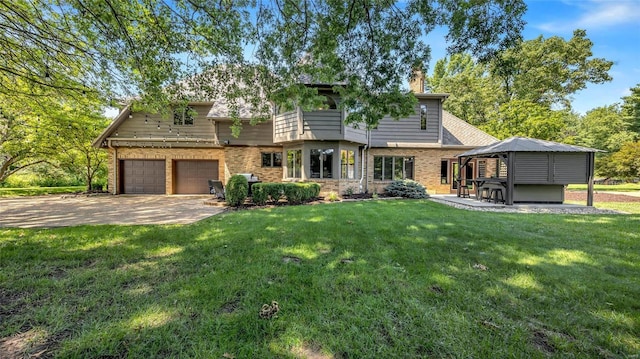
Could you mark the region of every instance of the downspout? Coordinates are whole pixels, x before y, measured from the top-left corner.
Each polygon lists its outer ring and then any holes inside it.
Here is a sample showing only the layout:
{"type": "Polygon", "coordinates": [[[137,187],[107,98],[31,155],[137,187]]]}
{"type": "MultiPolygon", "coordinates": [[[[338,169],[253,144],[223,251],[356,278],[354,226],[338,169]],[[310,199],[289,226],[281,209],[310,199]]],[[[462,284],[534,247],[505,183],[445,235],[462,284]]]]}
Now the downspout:
{"type": "Polygon", "coordinates": [[[117,194],[118,180],[117,173],[118,175],[117,160],[117,147],[113,147],[111,143],[111,139],[108,139],[108,148],[114,150],[113,167],[113,193],[111,194],[115,195],[117,194]]]}
{"type": "Polygon", "coordinates": [[[369,181],[365,182],[364,188],[364,192],[363,191],[363,182],[366,176],[366,173],[368,169],[369,168],[364,166],[368,161],[367,151],[369,146],[370,138],[370,131],[371,130],[367,129],[367,143],[364,147],[362,151],[361,168],[361,177],[359,183],[359,189],[360,193],[369,193],[368,192],[368,182],[369,181]]]}

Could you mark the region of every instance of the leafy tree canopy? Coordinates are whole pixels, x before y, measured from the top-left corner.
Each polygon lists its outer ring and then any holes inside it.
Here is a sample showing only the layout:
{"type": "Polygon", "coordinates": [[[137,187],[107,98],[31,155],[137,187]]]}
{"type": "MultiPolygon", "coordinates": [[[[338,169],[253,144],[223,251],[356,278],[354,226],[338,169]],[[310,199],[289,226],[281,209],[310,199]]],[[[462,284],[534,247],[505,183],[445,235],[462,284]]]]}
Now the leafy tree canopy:
{"type": "MultiPolygon", "coordinates": [[[[193,81],[210,98],[227,97],[233,107],[241,102],[257,106],[265,96],[281,102],[286,95],[301,103],[318,98],[312,91],[298,91],[303,77],[314,83],[344,84],[338,88],[351,111],[347,121],[364,121],[374,125],[383,115],[390,114],[395,117],[405,114],[413,97],[401,89],[414,68],[423,68],[429,59],[429,48],[423,39],[436,26],[448,26],[447,38],[453,52],[469,51],[479,58],[488,58],[516,41],[523,26],[522,15],[527,8],[521,0],[411,0],[407,1],[373,0],[276,0],[272,2],[249,0],[227,1],[183,0],[157,1],[67,0],[0,0],[0,74],[9,80],[0,86],[0,91],[7,97],[19,90],[26,95],[36,95],[42,88],[51,89],[61,96],[94,93],[104,99],[137,96],[143,106],[156,110],[166,108],[167,101],[186,100],[191,96],[189,86],[168,86],[193,81]],[[26,84],[25,88],[15,88],[16,81],[26,84]]],[[[255,106],[255,112],[262,112],[265,107],[255,106]]]]}
{"type": "Polygon", "coordinates": [[[500,80],[505,100],[516,99],[527,100],[549,106],[554,105],[560,105],[566,108],[570,108],[570,96],[580,90],[585,88],[588,83],[601,83],[612,80],[608,73],[613,63],[601,58],[593,58],[591,49],[593,44],[586,36],[586,31],[578,29],[574,31],[572,38],[568,41],[556,36],[545,39],[541,36],[532,40],[525,41],[516,46],[503,51],[491,64],[491,73],[500,80]]]}

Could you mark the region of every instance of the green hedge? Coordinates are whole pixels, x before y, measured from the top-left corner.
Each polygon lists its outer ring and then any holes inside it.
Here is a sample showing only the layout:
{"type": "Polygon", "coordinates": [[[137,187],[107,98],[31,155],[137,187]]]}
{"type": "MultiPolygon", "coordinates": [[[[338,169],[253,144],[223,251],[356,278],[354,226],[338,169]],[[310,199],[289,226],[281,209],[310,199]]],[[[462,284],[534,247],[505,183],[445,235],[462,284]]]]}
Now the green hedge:
{"type": "Polygon", "coordinates": [[[318,197],[320,190],[320,185],[316,183],[308,183],[257,183],[252,186],[252,200],[257,205],[264,205],[269,202],[276,203],[284,197],[289,204],[298,204],[306,202],[318,197]]]}
{"type": "Polygon", "coordinates": [[[229,180],[226,187],[225,194],[225,198],[228,205],[235,207],[242,205],[247,197],[248,193],[248,182],[245,176],[239,175],[233,175],[229,180]]]}

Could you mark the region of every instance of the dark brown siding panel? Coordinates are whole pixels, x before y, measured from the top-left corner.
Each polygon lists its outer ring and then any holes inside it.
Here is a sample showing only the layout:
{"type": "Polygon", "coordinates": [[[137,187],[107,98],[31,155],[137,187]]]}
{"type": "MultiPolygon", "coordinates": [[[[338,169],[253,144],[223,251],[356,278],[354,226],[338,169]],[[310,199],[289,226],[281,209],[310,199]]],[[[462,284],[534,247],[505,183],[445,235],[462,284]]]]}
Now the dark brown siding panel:
{"type": "Polygon", "coordinates": [[[554,156],[554,183],[561,184],[572,184],[587,183],[588,180],[587,175],[587,163],[588,153],[565,153],[567,154],[556,153],[554,156]]]}
{"type": "Polygon", "coordinates": [[[218,161],[204,160],[180,160],[174,162],[174,193],[179,194],[208,194],[209,190],[207,181],[211,179],[218,180],[218,161]]]}
{"type": "Polygon", "coordinates": [[[165,160],[124,160],[121,162],[122,174],[122,193],[127,194],[165,194],[166,189],[165,184],[165,160]]]}

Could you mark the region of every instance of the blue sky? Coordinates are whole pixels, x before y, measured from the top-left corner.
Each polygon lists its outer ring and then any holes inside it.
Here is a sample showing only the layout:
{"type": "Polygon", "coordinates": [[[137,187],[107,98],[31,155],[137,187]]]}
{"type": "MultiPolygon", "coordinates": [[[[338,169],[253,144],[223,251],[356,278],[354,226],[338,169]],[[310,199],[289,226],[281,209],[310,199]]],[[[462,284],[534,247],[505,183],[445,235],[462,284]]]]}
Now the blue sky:
{"type": "MultiPolygon", "coordinates": [[[[525,0],[528,8],[524,18],[527,23],[522,35],[525,40],[533,39],[541,35],[545,38],[559,36],[567,40],[571,38],[575,29],[585,29],[588,37],[593,43],[592,51],[594,57],[604,58],[615,63],[609,72],[613,80],[604,84],[590,84],[583,90],[573,96],[572,107],[577,112],[583,114],[594,108],[620,102],[622,97],[630,94],[629,89],[640,83],[640,0],[525,0]]],[[[437,60],[445,56],[446,46],[444,40],[438,41],[435,31],[428,41],[432,48],[432,59],[430,71],[437,60]]]]}

